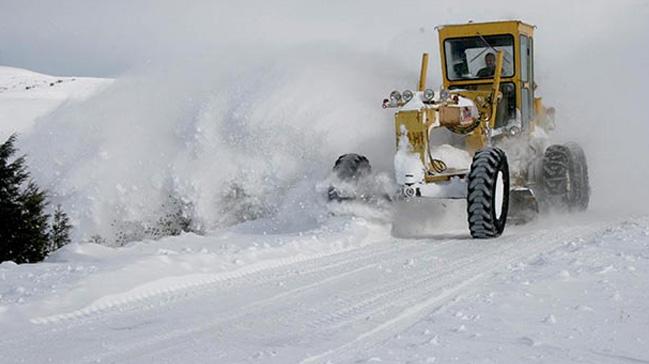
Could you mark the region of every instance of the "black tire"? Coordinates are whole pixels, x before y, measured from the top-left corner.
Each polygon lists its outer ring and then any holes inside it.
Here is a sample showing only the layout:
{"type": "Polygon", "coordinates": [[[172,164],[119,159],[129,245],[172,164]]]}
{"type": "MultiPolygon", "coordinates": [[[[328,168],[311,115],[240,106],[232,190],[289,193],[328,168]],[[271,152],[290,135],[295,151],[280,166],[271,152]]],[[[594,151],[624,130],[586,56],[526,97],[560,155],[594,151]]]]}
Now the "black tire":
{"type": "Polygon", "coordinates": [[[572,156],[572,173],[574,177],[571,179],[572,183],[572,189],[574,192],[575,197],[574,202],[571,208],[575,211],[582,211],[586,210],[589,204],[591,191],[590,187],[587,162],[585,154],[582,148],[577,143],[571,142],[566,144],[566,147],[570,149],[572,156]]]}
{"type": "Polygon", "coordinates": [[[474,155],[467,181],[468,188],[467,195],[467,210],[469,227],[472,237],[481,239],[498,237],[504,230],[507,219],[509,203],[509,169],[506,155],[502,150],[492,147],[488,147],[479,151],[474,155]]]}
{"type": "Polygon", "coordinates": [[[340,156],[333,165],[333,170],[341,180],[354,180],[369,175],[371,172],[371,167],[369,161],[365,156],[353,153],[349,153],[340,156]]]}
{"type": "MultiPolygon", "coordinates": [[[[371,167],[369,161],[365,156],[353,153],[349,153],[340,156],[334,164],[333,171],[340,180],[345,181],[356,181],[371,174],[371,167]]],[[[351,197],[344,197],[334,186],[330,186],[328,190],[328,196],[329,200],[335,200],[339,201],[349,199],[351,197]]]]}
{"type": "Polygon", "coordinates": [[[582,148],[577,143],[568,143],[564,145],[552,145],[545,150],[543,161],[543,201],[546,209],[554,209],[570,211],[584,211],[588,206],[590,198],[590,189],[587,164],[586,158],[582,148]]]}

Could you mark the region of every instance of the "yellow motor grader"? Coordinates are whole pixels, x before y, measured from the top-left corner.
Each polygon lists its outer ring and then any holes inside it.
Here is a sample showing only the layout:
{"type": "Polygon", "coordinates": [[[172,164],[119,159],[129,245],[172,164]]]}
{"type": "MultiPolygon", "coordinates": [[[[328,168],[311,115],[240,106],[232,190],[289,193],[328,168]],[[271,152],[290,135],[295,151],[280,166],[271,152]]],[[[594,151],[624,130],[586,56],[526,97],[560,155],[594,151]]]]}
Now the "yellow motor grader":
{"type": "MultiPolygon", "coordinates": [[[[469,229],[473,238],[490,238],[500,236],[508,220],[527,221],[541,210],[556,208],[571,211],[587,209],[590,193],[586,160],[583,150],[575,143],[547,145],[547,133],[554,128],[554,109],[544,107],[540,98],[535,96],[533,32],[535,27],[518,20],[438,26],[443,85],[438,91],[426,87],[428,55],[423,54],[417,90],[392,91],[381,106],[395,110],[396,151],[394,162],[397,197],[406,200],[419,198],[466,199],[469,229]]],[[[339,156],[332,170],[339,180],[361,184],[372,175],[369,161],[362,155],[352,153],[339,156]]],[[[329,199],[338,201],[356,197],[343,194],[335,185],[329,188],[329,199]]]]}

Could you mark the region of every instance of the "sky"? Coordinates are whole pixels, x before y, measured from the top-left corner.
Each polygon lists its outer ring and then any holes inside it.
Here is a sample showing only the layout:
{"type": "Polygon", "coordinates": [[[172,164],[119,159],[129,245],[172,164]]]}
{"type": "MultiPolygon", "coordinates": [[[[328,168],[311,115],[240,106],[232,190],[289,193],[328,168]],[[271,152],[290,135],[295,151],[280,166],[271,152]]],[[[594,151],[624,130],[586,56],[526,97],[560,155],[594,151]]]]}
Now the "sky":
{"type": "Polygon", "coordinates": [[[357,49],[382,52],[387,56],[408,58],[422,50],[436,51],[434,26],[448,23],[503,19],[520,19],[538,26],[538,54],[551,56],[547,50],[559,50],[558,57],[589,46],[592,53],[602,51],[614,42],[640,44],[647,39],[649,0],[606,1],[464,1],[446,2],[430,0],[424,1],[286,1],[190,1],[117,0],[111,1],[85,0],[38,1],[30,0],[0,0],[0,64],[22,67],[51,74],[85,76],[116,76],[136,65],[173,58],[199,57],[216,52],[232,52],[234,48],[259,47],[280,47],[327,42],[346,45],[357,49]],[[602,42],[602,47],[592,44],[602,42]]]}

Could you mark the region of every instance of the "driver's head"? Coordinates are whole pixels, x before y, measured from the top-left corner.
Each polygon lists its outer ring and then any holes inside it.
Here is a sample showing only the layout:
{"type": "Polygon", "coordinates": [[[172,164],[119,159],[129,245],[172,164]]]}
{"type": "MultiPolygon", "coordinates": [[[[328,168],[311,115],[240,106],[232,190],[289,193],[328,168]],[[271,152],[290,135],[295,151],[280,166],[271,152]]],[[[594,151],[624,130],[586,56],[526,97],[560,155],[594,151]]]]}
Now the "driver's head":
{"type": "Polygon", "coordinates": [[[485,63],[487,67],[491,68],[495,67],[496,58],[494,54],[492,53],[487,53],[485,57],[485,63]]]}

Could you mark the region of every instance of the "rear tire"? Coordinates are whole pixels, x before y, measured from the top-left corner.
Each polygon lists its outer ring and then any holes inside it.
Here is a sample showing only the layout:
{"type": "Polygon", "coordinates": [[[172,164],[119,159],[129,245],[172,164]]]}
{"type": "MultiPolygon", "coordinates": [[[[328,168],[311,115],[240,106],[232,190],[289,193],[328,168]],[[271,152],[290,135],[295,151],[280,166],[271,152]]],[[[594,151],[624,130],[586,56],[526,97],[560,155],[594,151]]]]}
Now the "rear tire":
{"type": "Polygon", "coordinates": [[[552,145],[545,150],[543,161],[543,181],[544,205],[548,208],[555,208],[559,210],[576,211],[584,211],[588,206],[590,198],[590,189],[587,164],[586,158],[582,148],[577,143],[568,143],[564,145],[552,145]]]}
{"type": "Polygon", "coordinates": [[[582,211],[586,210],[589,204],[591,191],[590,188],[587,162],[585,154],[582,148],[576,143],[572,142],[565,145],[569,148],[573,157],[572,164],[573,168],[572,171],[574,178],[572,178],[572,189],[575,193],[575,200],[572,209],[576,211],[582,211]]]}
{"type": "Polygon", "coordinates": [[[502,234],[507,220],[509,201],[509,168],[505,153],[500,148],[488,147],[477,152],[474,156],[470,172],[467,178],[468,185],[467,198],[467,210],[469,227],[472,238],[494,238],[502,234]]]}

